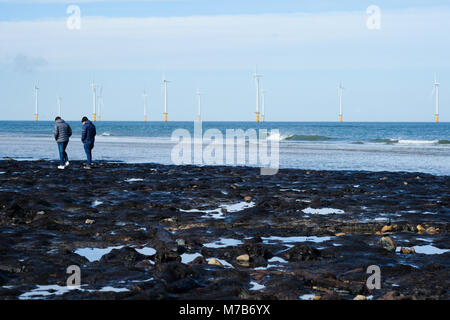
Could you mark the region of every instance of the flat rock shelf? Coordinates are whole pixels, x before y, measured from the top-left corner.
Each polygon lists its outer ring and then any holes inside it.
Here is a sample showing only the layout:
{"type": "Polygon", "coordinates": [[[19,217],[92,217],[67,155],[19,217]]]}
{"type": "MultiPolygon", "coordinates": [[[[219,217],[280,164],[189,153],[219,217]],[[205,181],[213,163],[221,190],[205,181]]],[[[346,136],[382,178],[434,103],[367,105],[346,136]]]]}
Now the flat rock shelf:
{"type": "Polygon", "coordinates": [[[2,160],[0,167],[0,299],[281,299],[298,300],[355,299],[449,299],[450,239],[448,235],[450,215],[450,180],[448,176],[435,176],[423,173],[336,171],[312,171],[284,169],[272,176],[262,176],[257,168],[225,167],[168,166],[155,164],[96,163],[92,170],[83,170],[82,162],[74,162],[64,170],[56,170],[57,162],[2,160]],[[381,289],[369,289],[366,283],[371,274],[367,273],[368,266],[380,266],[381,289]],[[80,287],[67,287],[67,268],[74,265],[80,267],[80,287]],[[383,243],[391,245],[390,251],[383,247],[383,243]]]}

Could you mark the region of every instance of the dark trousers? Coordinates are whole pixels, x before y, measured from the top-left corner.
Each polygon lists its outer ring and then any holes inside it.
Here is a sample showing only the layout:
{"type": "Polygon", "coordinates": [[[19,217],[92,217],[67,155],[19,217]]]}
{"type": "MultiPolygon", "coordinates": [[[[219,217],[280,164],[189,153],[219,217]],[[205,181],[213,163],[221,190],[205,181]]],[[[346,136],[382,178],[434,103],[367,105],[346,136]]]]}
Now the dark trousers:
{"type": "Polygon", "coordinates": [[[57,142],[59,152],[60,160],[60,165],[63,166],[64,166],[67,161],[69,161],[68,156],[66,152],[67,144],[68,146],[68,141],[64,142],[57,142]]]}
{"type": "Polygon", "coordinates": [[[94,142],[92,141],[85,141],[84,144],[84,148],[87,158],[87,165],[89,165],[90,166],[92,162],[92,150],[94,147],[94,142]]]}

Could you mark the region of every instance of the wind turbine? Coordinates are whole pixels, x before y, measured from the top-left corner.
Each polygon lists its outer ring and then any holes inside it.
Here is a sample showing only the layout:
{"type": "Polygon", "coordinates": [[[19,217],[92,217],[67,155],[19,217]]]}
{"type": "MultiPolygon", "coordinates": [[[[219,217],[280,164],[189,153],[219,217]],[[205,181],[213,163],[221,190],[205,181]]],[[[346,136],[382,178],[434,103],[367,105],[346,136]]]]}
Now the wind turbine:
{"type": "Polygon", "coordinates": [[[167,96],[167,83],[171,83],[164,76],[163,80],[164,88],[164,122],[167,122],[168,113],[167,112],[168,97],[167,96]]]}
{"type": "Polygon", "coordinates": [[[439,121],[439,87],[440,83],[437,82],[437,78],[435,73],[435,80],[433,86],[434,84],[435,97],[436,107],[435,120],[437,124],[439,121]]]}
{"type": "Polygon", "coordinates": [[[147,119],[147,99],[148,95],[144,89],[143,97],[144,101],[144,120],[146,123],[147,119]]]}
{"type": "Polygon", "coordinates": [[[259,122],[259,114],[260,96],[260,78],[261,78],[264,76],[257,73],[259,72],[256,70],[254,77],[256,85],[256,122],[259,122]]]}
{"type": "Polygon", "coordinates": [[[91,84],[93,97],[93,121],[96,121],[96,107],[97,103],[96,96],[96,86],[97,86],[94,82],[94,80],[91,84]]]}
{"type": "Polygon", "coordinates": [[[340,83],[338,88],[339,102],[340,106],[339,121],[342,122],[343,122],[343,92],[344,88],[342,84],[343,83],[340,83]]]}
{"type": "Polygon", "coordinates": [[[197,93],[196,93],[198,100],[198,122],[201,122],[201,93],[197,88],[197,93]]]}
{"type": "Polygon", "coordinates": [[[98,85],[99,93],[97,101],[97,120],[100,121],[101,121],[101,116],[103,105],[102,87],[101,85],[98,85]]]}
{"type": "Polygon", "coordinates": [[[57,96],[58,113],[58,115],[60,118],[62,114],[61,109],[61,97],[59,96],[57,96]]]}
{"type": "Polygon", "coordinates": [[[34,90],[35,90],[35,121],[38,121],[38,91],[39,89],[36,83],[34,90]]]}
{"type": "Polygon", "coordinates": [[[268,92],[264,90],[264,87],[262,90],[261,102],[262,108],[262,122],[265,122],[265,94],[268,92]]]}

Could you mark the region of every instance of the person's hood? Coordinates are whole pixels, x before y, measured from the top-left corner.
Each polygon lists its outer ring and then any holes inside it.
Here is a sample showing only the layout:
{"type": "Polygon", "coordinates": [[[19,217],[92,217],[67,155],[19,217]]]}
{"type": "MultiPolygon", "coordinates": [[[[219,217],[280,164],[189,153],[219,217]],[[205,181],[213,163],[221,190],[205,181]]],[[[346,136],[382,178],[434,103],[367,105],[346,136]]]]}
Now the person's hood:
{"type": "Polygon", "coordinates": [[[64,123],[66,122],[62,119],[58,119],[57,121],[56,119],[56,123],[64,123]]]}
{"type": "Polygon", "coordinates": [[[89,120],[86,120],[85,123],[85,125],[90,124],[91,124],[93,123],[89,120]]]}

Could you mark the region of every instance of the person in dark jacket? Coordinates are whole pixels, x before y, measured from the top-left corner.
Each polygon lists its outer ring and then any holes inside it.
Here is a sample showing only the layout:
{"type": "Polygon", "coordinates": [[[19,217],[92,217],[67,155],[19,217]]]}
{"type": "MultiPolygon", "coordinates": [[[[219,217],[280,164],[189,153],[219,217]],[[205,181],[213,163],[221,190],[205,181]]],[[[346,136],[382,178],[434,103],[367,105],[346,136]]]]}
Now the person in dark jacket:
{"type": "Polygon", "coordinates": [[[82,134],[81,141],[82,141],[84,145],[84,149],[87,157],[87,165],[83,168],[87,169],[91,169],[92,159],[92,150],[94,147],[95,138],[96,134],[96,128],[94,124],[86,117],[83,117],[81,121],[83,125],[82,130],[82,134]]]}
{"type": "Polygon", "coordinates": [[[67,146],[69,142],[69,138],[71,137],[72,133],[71,127],[62,119],[59,116],[55,118],[54,137],[57,143],[59,151],[60,159],[60,164],[57,169],[65,169],[69,164],[69,160],[66,151],[67,146]]]}

